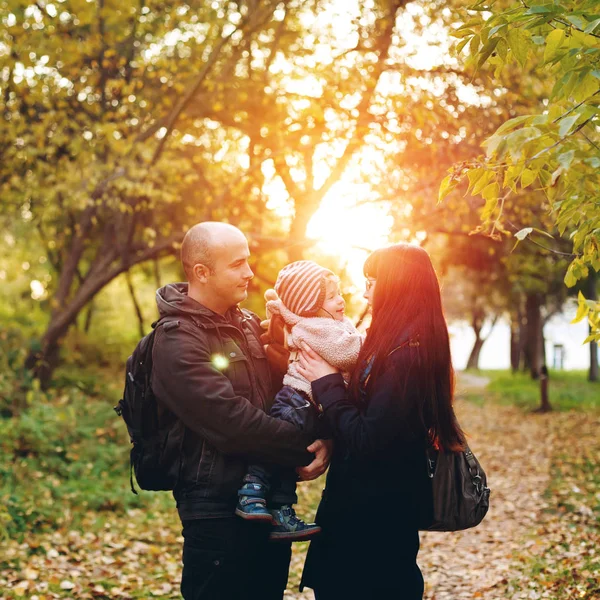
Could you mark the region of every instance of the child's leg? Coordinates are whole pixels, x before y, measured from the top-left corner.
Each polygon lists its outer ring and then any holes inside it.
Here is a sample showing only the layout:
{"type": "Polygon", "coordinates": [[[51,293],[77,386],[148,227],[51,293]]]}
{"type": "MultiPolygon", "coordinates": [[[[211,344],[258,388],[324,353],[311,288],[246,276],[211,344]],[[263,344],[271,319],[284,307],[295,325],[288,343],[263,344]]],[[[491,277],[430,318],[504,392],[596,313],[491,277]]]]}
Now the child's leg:
{"type": "Polygon", "coordinates": [[[282,469],[278,472],[278,476],[273,481],[273,487],[270,504],[271,512],[275,524],[269,537],[274,540],[295,541],[306,540],[320,532],[321,528],[314,523],[306,523],[297,517],[293,505],[297,503],[296,485],[297,477],[294,469],[282,469]]]}
{"type": "Polygon", "coordinates": [[[248,472],[244,478],[242,487],[238,492],[238,503],[235,512],[239,516],[247,520],[264,521],[272,522],[272,514],[268,511],[266,502],[270,487],[270,480],[272,476],[272,467],[262,464],[254,464],[249,467],[248,472]]]}
{"type": "Polygon", "coordinates": [[[298,500],[296,491],[297,479],[297,475],[295,470],[291,468],[279,468],[272,478],[272,486],[269,503],[270,508],[280,508],[280,506],[297,504],[298,500]]]}

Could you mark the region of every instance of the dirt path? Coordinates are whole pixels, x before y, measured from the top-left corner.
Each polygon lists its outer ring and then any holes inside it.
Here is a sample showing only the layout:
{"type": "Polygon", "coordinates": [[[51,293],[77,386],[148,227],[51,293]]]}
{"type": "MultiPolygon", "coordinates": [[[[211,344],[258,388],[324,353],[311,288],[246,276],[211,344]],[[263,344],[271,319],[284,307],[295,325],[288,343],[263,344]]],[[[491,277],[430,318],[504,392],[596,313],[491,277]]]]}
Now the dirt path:
{"type": "MultiPolygon", "coordinates": [[[[518,573],[510,574],[513,552],[521,547],[528,532],[535,526],[541,510],[545,505],[542,496],[548,484],[552,443],[551,423],[549,415],[530,415],[525,419],[521,410],[510,407],[496,406],[488,403],[480,406],[460,400],[461,393],[485,388],[488,382],[486,378],[468,374],[460,374],[457,389],[457,410],[461,424],[469,436],[469,443],[486,471],[491,492],[490,510],[483,523],[475,529],[456,533],[427,532],[421,535],[421,548],[418,559],[426,583],[425,600],[464,600],[478,598],[489,600],[504,598],[508,580],[518,573]]],[[[311,591],[301,594],[289,592],[286,598],[309,599],[313,597],[311,591]]],[[[303,557],[299,555],[294,559],[299,562],[303,557]]]]}
{"type": "Polygon", "coordinates": [[[545,504],[542,496],[549,483],[552,442],[550,417],[546,415],[531,415],[525,418],[520,410],[512,407],[487,404],[479,406],[460,400],[461,393],[485,388],[488,382],[486,378],[467,373],[460,373],[457,387],[457,409],[460,421],[469,437],[469,444],[478,457],[488,476],[488,484],[491,489],[490,509],[483,523],[474,529],[455,533],[426,532],[421,535],[421,548],[418,561],[423,572],[426,585],[425,599],[430,600],[462,600],[477,598],[504,598],[507,584],[510,578],[514,551],[520,548],[528,531],[534,527],[545,504]]]}
{"type": "Polygon", "coordinates": [[[488,484],[491,489],[490,510],[482,524],[475,529],[456,533],[423,533],[421,539],[421,548],[418,561],[423,572],[426,584],[425,598],[429,600],[458,600],[480,598],[487,600],[505,597],[506,584],[511,577],[511,566],[514,551],[520,549],[528,532],[534,527],[545,504],[542,495],[549,482],[552,439],[549,417],[544,415],[533,415],[523,418],[523,413],[515,408],[486,405],[479,407],[472,404],[459,404],[459,418],[469,435],[469,442],[488,475],[488,484]]]}

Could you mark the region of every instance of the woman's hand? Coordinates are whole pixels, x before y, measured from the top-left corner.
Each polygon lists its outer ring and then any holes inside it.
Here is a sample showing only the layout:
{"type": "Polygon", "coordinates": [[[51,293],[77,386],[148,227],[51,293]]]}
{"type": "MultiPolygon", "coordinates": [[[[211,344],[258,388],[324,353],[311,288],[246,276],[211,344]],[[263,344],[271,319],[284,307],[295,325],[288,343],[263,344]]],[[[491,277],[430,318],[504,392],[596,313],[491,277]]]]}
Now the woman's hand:
{"type": "Polygon", "coordinates": [[[316,380],[327,375],[338,373],[340,371],[328,363],[305,343],[301,341],[301,349],[297,366],[299,373],[311,383],[316,380]]]}

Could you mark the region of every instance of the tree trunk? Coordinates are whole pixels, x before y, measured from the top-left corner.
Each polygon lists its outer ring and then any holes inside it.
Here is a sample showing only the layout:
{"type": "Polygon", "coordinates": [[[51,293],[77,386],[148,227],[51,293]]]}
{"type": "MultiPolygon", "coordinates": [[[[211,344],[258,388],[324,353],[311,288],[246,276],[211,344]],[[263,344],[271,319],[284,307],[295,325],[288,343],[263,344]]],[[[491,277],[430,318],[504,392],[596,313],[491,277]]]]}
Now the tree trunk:
{"type": "Polygon", "coordinates": [[[479,362],[481,350],[485,341],[485,339],[476,334],[475,342],[467,362],[466,369],[479,369],[479,362]]]}
{"type": "Polygon", "coordinates": [[[527,350],[526,354],[529,359],[529,366],[531,378],[536,380],[539,378],[542,366],[541,337],[540,333],[542,324],[541,311],[541,295],[538,293],[529,293],[526,298],[527,332],[527,338],[526,342],[527,350]]]}
{"type": "Polygon", "coordinates": [[[545,339],[544,332],[544,325],[543,320],[540,324],[539,338],[541,358],[541,366],[547,366],[546,353],[545,339]]]}
{"type": "Polygon", "coordinates": [[[153,270],[156,288],[159,289],[162,287],[160,270],[159,259],[154,259],[153,264],[153,270]]]}
{"type": "Polygon", "coordinates": [[[520,302],[518,316],[519,314],[519,364],[524,373],[529,370],[530,360],[528,353],[529,346],[527,342],[528,327],[527,326],[527,317],[520,302]]]}
{"type": "Polygon", "coordinates": [[[47,389],[51,377],[54,370],[58,364],[59,354],[59,343],[66,333],[68,329],[75,321],[81,309],[75,312],[71,311],[65,311],[61,313],[55,313],[51,319],[38,349],[31,350],[24,363],[25,368],[32,371],[35,378],[39,379],[42,389],[47,389]]]}
{"type": "MultiPolygon", "coordinates": [[[[594,341],[590,341],[590,366],[588,376],[589,381],[593,382],[597,382],[599,378],[598,353],[598,344],[594,341]]],[[[589,270],[589,275],[587,281],[587,291],[586,295],[588,299],[598,301],[597,284],[597,280],[598,276],[596,271],[592,267],[589,270]]],[[[589,330],[591,334],[591,325],[589,330]]]]}
{"type": "Polygon", "coordinates": [[[165,254],[174,252],[173,245],[181,242],[182,235],[175,233],[172,237],[164,239],[162,243],[146,249],[124,261],[116,253],[108,254],[104,253],[97,259],[84,280],[72,296],[60,306],[58,310],[53,313],[38,348],[31,350],[25,362],[25,367],[33,372],[34,377],[38,378],[42,387],[47,388],[52,374],[58,363],[60,342],[76,319],[83,308],[93,300],[98,292],[118,276],[135,265],[165,254]]]}
{"type": "Polygon", "coordinates": [[[138,301],[135,293],[135,289],[132,282],[131,277],[130,271],[129,270],[125,272],[125,276],[128,288],[132,301],[137,318],[140,338],[145,336],[145,331],[144,318],[138,301]]]}
{"type": "Polygon", "coordinates": [[[85,334],[88,334],[90,330],[95,306],[95,304],[92,300],[88,306],[88,310],[87,311],[85,320],[84,329],[85,334]]]}
{"type": "Polygon", "coordinates": [[[519,370],[521,350],[520,335],[520,309],[517,313],[511,312],[510,319],[510,357],[511,369],[513,374],[519,370]]]}
{"type": "Polygon", "coordinates": [[[293,262],[304,259],[304,251],[306,247],[306,230],[310,220],[318,208],[318,205],[305,198],[301,200],[296,200],[296,214],[291,226],[289,238],[291,243],[287,251],[288,261],[293,262]]]}

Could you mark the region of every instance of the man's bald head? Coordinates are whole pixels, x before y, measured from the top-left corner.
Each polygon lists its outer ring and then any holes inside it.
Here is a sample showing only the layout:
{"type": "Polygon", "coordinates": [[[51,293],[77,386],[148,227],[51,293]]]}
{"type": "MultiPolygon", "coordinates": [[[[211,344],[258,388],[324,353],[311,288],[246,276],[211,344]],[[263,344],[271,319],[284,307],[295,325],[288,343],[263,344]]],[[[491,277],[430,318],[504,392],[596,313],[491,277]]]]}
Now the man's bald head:
{"type": "Polygon", "coordinates": [[[186,234],[183,241],[181,251],[181,258],[184,270],[188,281],[192,282],[194,265],[203,264],[212,272],[215,267],[216,256],[219,250],[233,243],[235,244],[246,240],[244,234],[235,226],[225,223],[209,221],[197,224],[190,229],[186,234]]]}

